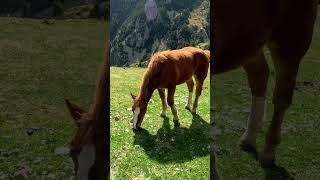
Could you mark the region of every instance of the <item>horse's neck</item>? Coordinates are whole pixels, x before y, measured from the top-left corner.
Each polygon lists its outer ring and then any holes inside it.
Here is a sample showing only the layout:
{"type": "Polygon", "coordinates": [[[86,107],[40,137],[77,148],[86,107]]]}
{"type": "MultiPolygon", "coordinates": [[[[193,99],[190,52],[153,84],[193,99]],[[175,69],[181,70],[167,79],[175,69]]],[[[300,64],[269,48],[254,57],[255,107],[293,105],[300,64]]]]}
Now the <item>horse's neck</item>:
{"type": "Polygon", "coordinates": [[[152,95],[152,94],[155,89],[154,84],[153,86],[152,81],[154,78],[154,72],[153,68],[149,66],[147,70],[144,75],[144,77],[142,83],[140,87],[140,91],[138,97],[138,99],[143,100],[143,102],[148,103],[152,95]]]}
{"type": "Polygon", "coordinates": [[[143,84],[145,85],[141,86],[140,91],[138,97],[139,100],[144,100],[142,101],[148,103],[151,98],[152,94],[154,90],[154,88],[148,87],[150,86],[143,84]]]}

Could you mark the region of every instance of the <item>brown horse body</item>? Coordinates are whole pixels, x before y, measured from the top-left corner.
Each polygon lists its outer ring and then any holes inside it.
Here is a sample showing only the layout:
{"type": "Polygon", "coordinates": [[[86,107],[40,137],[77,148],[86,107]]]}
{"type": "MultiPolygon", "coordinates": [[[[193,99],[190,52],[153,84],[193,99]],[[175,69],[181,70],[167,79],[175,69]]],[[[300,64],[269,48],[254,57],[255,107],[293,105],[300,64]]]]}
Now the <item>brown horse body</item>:
{"type": "Polygon", "coordinates": [[[108,160],[107,156],[109,153],[107,142],[108,138],[107,137],[108,132],[107,123],[109,108],[108,98],[109,94],[109,57],[109,52],[108,48],[107,48],[103,65],[97,82],[96,91],[95,95],[94,102],[89,111],[87,112],[75,105],[66,100],[66,103],[69,110],[78,127],[75,135],[70,144],[71,148],[70,154],[74,162],[75,168],[75,172],[77,179],[81,179],[100,180],[109,178],[109,173],[108,160]]]}
{"type": "Polygon", "coordinates": [[[196,83],[196,95],[191,112],[196,112],[199,97],[201,94],[203,82],[206,78],[209,65],[209,61],[210,55],[209,51],[204,51],[198,48],[192,47],[185,47],[185,48],[174,50],[158,52],[152,56],[147,69],[144,75],[139,94],[137,97],[133,95],[134,103],[132,107],[133,114],[132,121],[132,127],[135,129],[140,127],[147,109],[147,105],[155,89],[156,90],[157,88],[162,102],[162,111],[161,115],[164,116],[167,108],[167,104],[168,103],[174,116],[173,121],[174,119],[175,126],[179,126],[178,115],[174,103],[174,94],[176,89],[176,85],[186,82],[188,87],[189,93],[188,102],[186,108],[191,108],[192,95],[194,86],[194,82],[192,78],[194,76],[196,83]],[[168,95],[166,104],[164,88],[168,88],[168,95]]]}
{"type": "Polygon", "coordinates": [[[280,142],[281,129],[281,125],[286,111],[292,102],[293,92],[300,62],[308,49],[312,38],[314,22],[316,17],[317,0],[245,0],[241,1],[223,0],[213,0],[211,7],[211,27],[212,31],[214,56],[211,66],[211,75],[226,72],[239,67],[243,67],[246,72],[251,90],[252,96],[252,103],[251,114],[248,121],[247,129],[241,138],[240,142],[241,148],[257,155],[256,144],[256,138],[260,128],[264,114],[264,108],[269,69],[262,50],[265,44],[270,50],[275,69],[276,79],[275,88],[273,94],[274,114],[268,131],[266,135],[264,150],[258,156],[262,166],[266,167],[274,165],[275,155],[275,151],[280,142]]]}

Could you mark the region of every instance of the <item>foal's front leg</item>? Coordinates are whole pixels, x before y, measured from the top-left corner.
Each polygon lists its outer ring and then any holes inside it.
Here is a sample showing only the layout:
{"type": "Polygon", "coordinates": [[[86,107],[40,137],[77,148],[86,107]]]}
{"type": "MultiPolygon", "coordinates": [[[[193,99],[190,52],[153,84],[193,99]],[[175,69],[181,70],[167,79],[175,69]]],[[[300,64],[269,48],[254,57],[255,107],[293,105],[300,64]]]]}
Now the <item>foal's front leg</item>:
{"type": "Polygon", "coordinates": [[[161,99],[162,105],[162,113],[161,111],[160,116],[164,117],[166,116],[167,104],[165,98],[165,89],[163,88],[158,88],[159,95],[161,99]]]}
{"type": "Polygon", "coordinates": [[[171,87],[173,88],[168,88],[168,94],[167,101],[169,106],[170,106],[173,116],[174,125],[175,127],[179,127],[180,126],[178,114],[174,104],[174,95],[176,88],[177,87],[171,87]]]}

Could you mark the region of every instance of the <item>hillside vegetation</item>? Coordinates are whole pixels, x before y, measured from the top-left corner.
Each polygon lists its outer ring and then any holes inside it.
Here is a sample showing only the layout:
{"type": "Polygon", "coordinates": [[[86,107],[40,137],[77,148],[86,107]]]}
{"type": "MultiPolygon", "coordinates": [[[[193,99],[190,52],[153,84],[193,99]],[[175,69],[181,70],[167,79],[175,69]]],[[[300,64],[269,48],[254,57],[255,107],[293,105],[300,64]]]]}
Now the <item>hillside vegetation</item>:
{"type": "Polygon", "coordinates": [[[92,102],[97,74],[103,58],[103,53],[107,37],[107,23],[94,20],[84,20],[62,21],[58,20],[52,25],[41,24],[41,20],[7,18],[0,18],[0,27],[7,27],[0,29],[0,110],[0,180],[12,179],[23,170],[27,171],[30,179],[69,179],[73,172],[73,164],[70,157],[64,156],[55,155],[55,149],[70,142],[75,130],[75,125],[66,108],[64,101],[65,97],[87,109],[92,102]]]}
{"type": "Polygon", "coordinates": [[[1,0],[0,5],[0,16],[8,16],[34,18],[60,18],[58,19],[70,18],[74,19],[75,18],[79,19],[92,18],[109,19],[109,8],[110,0],[1,0]]]}
{"type": "Polygon", "coordinates": [[[168,49],[175,49],[190,45],[195,46],[200,46],[205,48],[209,48],[209,0],[178,1],[168,0],[156,1],[158,9],[158,15],[154,20],[148,21],[145,12],[145,1],[135,1],[121,0],[119,1],[111,0],[111,17],[112,21],[111,30],[111,64],[117,66],[123,66],[147,61],[151,54],[157,51],[168,49]]]}

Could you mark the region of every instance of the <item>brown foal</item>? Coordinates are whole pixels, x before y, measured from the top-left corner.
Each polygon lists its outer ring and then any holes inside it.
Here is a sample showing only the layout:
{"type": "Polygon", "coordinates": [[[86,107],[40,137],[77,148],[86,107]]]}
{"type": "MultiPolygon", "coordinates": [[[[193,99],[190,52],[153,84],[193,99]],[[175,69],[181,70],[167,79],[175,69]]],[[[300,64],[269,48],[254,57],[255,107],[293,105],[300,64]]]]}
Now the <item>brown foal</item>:
{"type": "Polygon", "coordinates": [[[70,154],[74,162],[76,179],[95,180],[104,180],[109,177],[108,156],[109,152],[107,142],[107,137],[108,131],[107,126],[107,122],[109,111],[109,105],[108,101],[109,97],[109,66],[109,49],[107,48],[105,52],[105,58],[97,83],[94,102],[88,112],[82,109],[66,100],[66,104],[77,126],[77,131],[70,144],[71,147],[70,154]]]}
{"type": "Polygon", "coordinates": [[[190,110],[191,109],[192,97],[194,85],[193,76],[194,76],[196,84],[196,89],[194,103],[191,111],[195,114],[198,105],[198,101],[201,94],[203,83],[207,75],[209,65],[210,53],[209,51],[205,51],[201,49],[193,47],[186,47],[181,49],[164,51],[154,54],[151,58],[146,71],[144,75],[139,94],[138,96],[131,95],[134,101],[132,108],[132,115],[131,124],[132,128],[136,129],[140,128],[144,116],[147,110],[147,105],[155,89],[157,88],[162,102],[162,109],[161,116],[165,116],[167,108],[167,104],[170,106],[173,116],[173,120],[176,128],[180,125],[177,111],[174,102],[174,95],[177,85],[181,84],[186,82],[189,90],[189,95],[186,108],[190,110]],[[168,89],[167,103],[165,99],[165,88],[168,89]]]}

